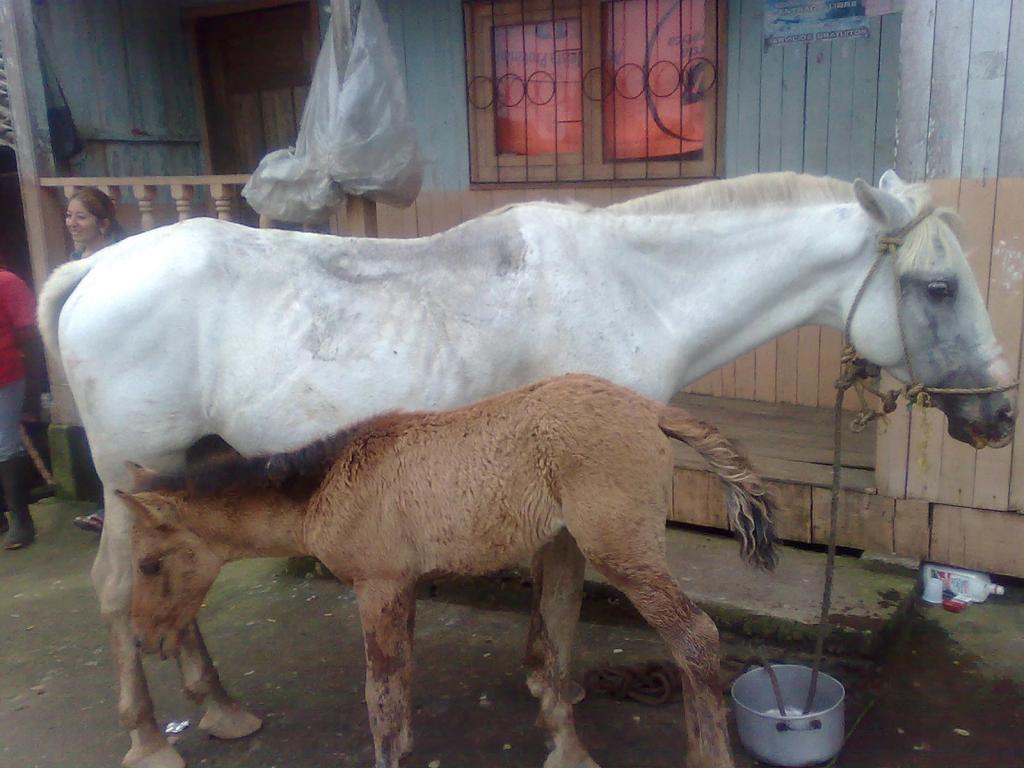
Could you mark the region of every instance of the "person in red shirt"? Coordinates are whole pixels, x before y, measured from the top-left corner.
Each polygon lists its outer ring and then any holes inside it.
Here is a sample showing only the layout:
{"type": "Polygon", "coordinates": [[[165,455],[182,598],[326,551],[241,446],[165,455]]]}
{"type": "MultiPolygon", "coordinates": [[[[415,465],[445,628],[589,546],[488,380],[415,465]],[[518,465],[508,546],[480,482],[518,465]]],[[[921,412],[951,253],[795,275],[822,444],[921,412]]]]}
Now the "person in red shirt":
{"type": "Polygon", "coordinates": [[[8,527],[6,516],[0,513],[0,530],[7,529],[4,541],[5,549],[17,549],[31,544],[36,536],[28,505],[28,458],[22,443],[19,428],[25,396],[26,380],[26,359],[35,340],[35,300],[31,289],[16,275],[0,264],[0,482],[12,521],[8,527]]]}

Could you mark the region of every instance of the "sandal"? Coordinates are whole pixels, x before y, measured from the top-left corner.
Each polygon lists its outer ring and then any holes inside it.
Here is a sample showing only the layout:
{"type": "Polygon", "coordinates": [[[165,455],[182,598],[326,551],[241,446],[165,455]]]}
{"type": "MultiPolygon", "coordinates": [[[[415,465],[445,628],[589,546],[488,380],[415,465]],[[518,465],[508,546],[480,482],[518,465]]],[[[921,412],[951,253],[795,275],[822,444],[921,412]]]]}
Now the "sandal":
{"type": "Polygon", "coordinates": [[[83,530],[98,533],[102,533],[103,523],[103,517],[94,513],[87,516],[78,516],[73,519],[73,524],[77,527],[83,530]]]}

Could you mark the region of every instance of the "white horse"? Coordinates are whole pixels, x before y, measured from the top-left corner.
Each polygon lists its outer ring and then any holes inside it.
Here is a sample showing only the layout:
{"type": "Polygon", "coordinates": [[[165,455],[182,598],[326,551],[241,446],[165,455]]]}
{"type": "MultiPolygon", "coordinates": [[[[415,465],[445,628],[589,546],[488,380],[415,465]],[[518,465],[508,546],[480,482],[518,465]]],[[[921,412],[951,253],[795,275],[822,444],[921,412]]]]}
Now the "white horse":
{"type": "MultiPolygon", "coordinates": [[[[55,271],[40,295],[40,325],[49,350],[63,362],[105,489],[106,523],[92,575],[111,634],[120,686],[119,712],[133,742],[123,764],[147,768],[182,766],[184,762],[159,731],[129,622],[131,517],[114,490],[125,486],[126,459],[169,472],[183,465],[186,447],[214,433],[244,455],[288,451],[363,418],[392,409],[446,409],[561,372],[592,372],[664,402],[677,390],[765,341],[804,324],[842,328],[859,287],[875,259],[879,238],[912,222],[926,204],[926,193],[886,172],[877,188],[785,173],[741,178],[664,191],[604,209],[542,203],[512,205],[433,236],[410,240],[358,239],[256,229],[200,218],[138,235],[55,271]]],[[[911,368],[926,385],[983,386],[1006,384],[1008,372],[958,236],[956,214],[939,210],[911,229],[895,259],[872,276],[852,321],[852,339],[862,355],[907,381],[911,368]]],[[[229,698],[221,686],[197,630],[187,633],[180,660],[185,690],[208,707],[200,726],[221,737],[242,737],[261,723],[229,698]]],[[[1004,393],[939,399],[953,436],[976,445],[1005,445],[1013,436],[1014,410],[1004,393]]],[[[544,599],[533,624],[570,643],[572,622],[544,614],[544,599]]]]}

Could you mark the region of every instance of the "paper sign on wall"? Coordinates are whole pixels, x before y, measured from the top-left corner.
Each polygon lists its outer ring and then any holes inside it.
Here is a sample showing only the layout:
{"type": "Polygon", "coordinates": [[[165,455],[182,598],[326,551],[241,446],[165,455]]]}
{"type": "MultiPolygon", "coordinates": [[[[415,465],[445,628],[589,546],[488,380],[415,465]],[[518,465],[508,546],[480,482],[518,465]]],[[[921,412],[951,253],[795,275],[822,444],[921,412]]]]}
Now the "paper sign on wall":
{"type": "Polygon", "coordinates": [[[851,38],[867,37],[869,32],[865,10],[865,0],[766,0],[764,21],[765,47],[793,43],[803,43],[851,38]]]}

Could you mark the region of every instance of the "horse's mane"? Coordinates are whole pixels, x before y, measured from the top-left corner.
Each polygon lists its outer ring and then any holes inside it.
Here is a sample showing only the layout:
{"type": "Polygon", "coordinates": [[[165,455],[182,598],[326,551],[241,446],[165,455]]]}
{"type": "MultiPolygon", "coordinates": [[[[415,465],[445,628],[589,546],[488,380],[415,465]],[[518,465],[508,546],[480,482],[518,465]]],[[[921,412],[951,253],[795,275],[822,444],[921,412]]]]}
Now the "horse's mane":
{"type": "MultiPolygon", "coordinates": [[[[487,216],[499,215],[512,209],[544,202],[550,205],[585,211],[591,210],[630,215],[644,214],[651,215],[706,212],[729,209],[778,208],[791,208],[832,203],[850,203],[856,200],[853,184],[834,178],[786,171],[754,174],[728,179],[717,179],[686,186],[674,187],[604,207],[596,207],[577,202],[563,203],[552,201],[543,201],[509,204],[488,212],[487,216]]],[[[925,245],[938,239],[950,250],[958,242],[963,245],[955,212],[944,211],[944,217],[930,217],[910,235],[901,251],[898,266],[901,272],[913,269],[922,257],[933,253],[925,245]],[[944,218],[951,231],[939,226],[937,218],[944,218]]],[[[899,193],[910,202],[914,215],[930,202],[930,193],[926,184],[907,184],[899,193]]]]}
{"type": "MultiPolygon", "coordinates": [[[[762,207],[770,206],[788,208],[828,203],[848,203],[856,200],[853,184],[829,177],[787,172],[774,172],[748,175],[731,179],[713,180],[693,185],[672,188],[609,206],[605,210],[622,214],[662,214],[762,207]]],[[[932,245],[939,242],[945,254],[954,254],[965,244],[957,213],[949,209],[939,209],[939,216],[931,216],[907,235],[898,259],[897,268],[901,273],[917,269],[923,259],[935,258],[936,249],[932,245]],[[939,226],[942,220],[949,226],[939,226]]],[[[907,184],[899,193],[910,202],[914,215],[931,203],[931,196],[926,184],[907,184]]]]}
{"type": "Polygon", "coordinates": [[[365,420],[292,451],[252,457],[244,457],[237,453],[214,455],[202,458],[179,471],[149,476],[135,485],[134,492],[155,491],[183,492],[189,495],[205,496],[231,490],[281,489],[287,491],[312,492],[320,483],[328,470],[346,449],[376,433],[385,431],[407,413],[389,412],[365,420]]]}
{"type": "Polygon", "coordinates": [[[852,184],[829,177],[821,177],[791,172],[777,172],[748,175],[730,179],[712,180],[693,185],[676,187],[608,206],[606,210],[618,213],[643,214],[710,211],[728,208],[750,208],[768,205],[787,207],[830,202],[853,202],[855,198],[852,184]]]}
{"type": "Polygon", "coordinates": [[[730,179],[718,179],[685,186],[672,187],[626,201],[605,206],[594,206],[578,201],[566,201],[542,200],[510,203],[488,212],[485,216],[496,216],[511,210],[540,203],[581,211],[599,210],[620,214],[663,214],[696,212],[765,206],[793,206],[829,202],[851,202],[855,200],[852,184],[829,177],[822,177],[791,172],[752,174],[730,179]]]}

